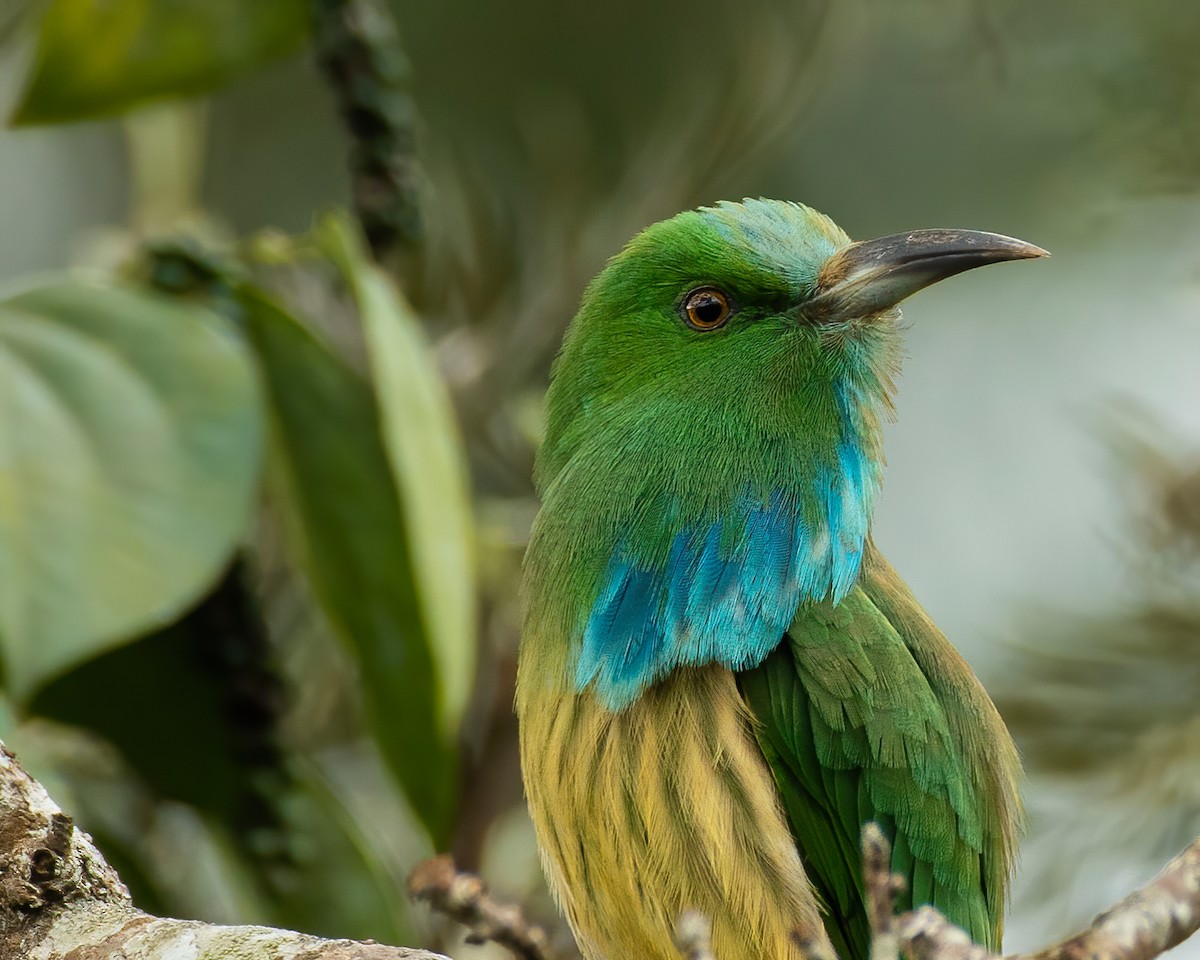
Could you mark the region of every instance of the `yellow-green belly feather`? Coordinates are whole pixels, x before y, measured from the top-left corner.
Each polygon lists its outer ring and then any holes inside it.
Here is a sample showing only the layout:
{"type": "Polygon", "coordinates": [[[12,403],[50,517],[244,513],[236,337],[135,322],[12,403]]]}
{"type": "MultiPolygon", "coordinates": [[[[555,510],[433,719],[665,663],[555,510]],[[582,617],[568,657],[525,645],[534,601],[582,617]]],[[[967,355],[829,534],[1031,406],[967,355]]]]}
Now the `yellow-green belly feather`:
{"type": "Polygon", "coordinates": [[[620,713],[606,710],[590,692],[576,693],[542,681],[527,664],[539,654],[536,641],[527,636],[518,691],[522,760],[529,804],[548,876],[587,960],[678,960],[671,934],[683,910],[698,910],[712,921],[715,953],[724,960],[801,960],[796,936],[826,943],[820,913],[777,798],[777,788],[753,735],[753,722],[737,690],[733,673],[717,667],[678,670],[620,713]]]}

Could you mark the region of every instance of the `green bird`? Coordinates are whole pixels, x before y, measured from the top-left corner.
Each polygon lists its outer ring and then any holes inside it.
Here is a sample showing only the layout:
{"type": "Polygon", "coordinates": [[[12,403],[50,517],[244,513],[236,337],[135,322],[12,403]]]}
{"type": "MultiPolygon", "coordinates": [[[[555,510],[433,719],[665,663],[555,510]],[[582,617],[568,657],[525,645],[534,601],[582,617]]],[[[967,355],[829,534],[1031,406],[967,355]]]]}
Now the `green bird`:
{"type": "Polygon", "coordinates": [[[641,232],[590,284],[556,361],[535,478],[542,501],[525,561],[523,633],[516,698],[526,790],[546,873],[587,960],[677,960],[671,936],[682,911],[695,909],[710,918],[718,960],[798,959],[806,952],[867,960],[870,946],[860,855],[861,826],[874,820],[893,842],[892,867],[908,881],[900,906],[931,903],[979,942],[997,949],[1021,816],[1018,759],[1009,735],[980,683],[872,543],[869,528],[882,474],[881,423],[889,417],[902,350],[897,303],[929,284],[980,265],[1046,255],[1033,245],[993,233],[923,229],[856,244],[827,217],[801,204],[749,199],[686,212],[641,232]]]}

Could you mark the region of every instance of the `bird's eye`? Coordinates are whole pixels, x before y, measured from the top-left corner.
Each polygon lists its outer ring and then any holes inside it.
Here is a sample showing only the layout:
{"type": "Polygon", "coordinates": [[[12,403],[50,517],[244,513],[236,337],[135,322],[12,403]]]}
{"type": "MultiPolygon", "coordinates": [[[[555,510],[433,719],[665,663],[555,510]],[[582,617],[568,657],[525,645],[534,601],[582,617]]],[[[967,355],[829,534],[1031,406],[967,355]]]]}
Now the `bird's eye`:
{"type": "Polygon", "coordinates": [[[728,296],[720,290],[713,288],[700,288],[689,293],[684,301],[683,308],[684,319],[691,328],[701,331],[711,331],[723,326],[733,312],[728,296]]]}

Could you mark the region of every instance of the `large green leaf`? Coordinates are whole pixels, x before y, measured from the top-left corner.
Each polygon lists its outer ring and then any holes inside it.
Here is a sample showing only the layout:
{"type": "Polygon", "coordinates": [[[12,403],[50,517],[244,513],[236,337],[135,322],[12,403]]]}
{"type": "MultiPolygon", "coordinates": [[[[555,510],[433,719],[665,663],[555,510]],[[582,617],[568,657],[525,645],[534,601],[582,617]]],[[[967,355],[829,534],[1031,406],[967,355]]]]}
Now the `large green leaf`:
{"type": "Polygon", "coordinates": [[[354,227],[341,217],[330,217],[319,230],[323,246],[345,277],[359,307],[383,430],[383,437],[403,505],[424,620],[427,625],[443,693],[443,724],[448,734],[456,732],[471,692],[476,657],[474,563],[474,532],[462,444],[448,394],[438,374],[437,363],[408,304],[385,273],[368,260],[354,227]]]}
{"type": "Polygon", "coordinates": [[[0,643],[9,691],[22,701],[54,675],[136,635],[172,621],[210,586],[244,532],[261,456],[261,409],[253,365],[243,341],[219,317],[199,307],[153,295],[65,281],[0,301],[0,643]]]}
{"type": "Polygon", "coordinates": [[[52,0],[41,19],[33,68],[23,97],[14,114],[13,124],[55,123],[117,114],[145,101],[168,97],[193,96],[211,91],[249,69],[296,48],[304,38],[309,17],[305,0],[52,0]]]}
{"type": "Polygon", "coordinates": [[[258,350],[270,400],[277,455],[275,461],[304,567],[327,617],[357,655],[368,716],[381,750],[436,844],[445,842],[452,819],[456,763],[453,742],[441,723],[443,699],[408,546],[409,536],[381,435],[380,419],[370,387],[304,326],[262,293],[244,288],[241,295],[248,330],[258,350]]]}

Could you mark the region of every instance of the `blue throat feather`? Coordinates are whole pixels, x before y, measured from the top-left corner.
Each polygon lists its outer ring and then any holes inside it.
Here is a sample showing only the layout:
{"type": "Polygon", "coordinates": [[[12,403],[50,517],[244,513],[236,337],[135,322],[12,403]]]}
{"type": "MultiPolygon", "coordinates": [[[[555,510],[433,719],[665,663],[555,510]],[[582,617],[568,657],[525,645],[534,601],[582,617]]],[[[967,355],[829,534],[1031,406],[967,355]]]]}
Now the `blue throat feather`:
{"type": "Polygon", "coordinates": [[[728,516],[704,526],[689,524],[675,533],[664,563],[652,564],[633,556],[624,542],[617,545],[582,630],[582,642],[575,668],[574,683],[579,692],[591,686],[609,709],[618,710],[629,704],[649,685],[676,667],[714,662],[736,671],[757,667],[778,644],[801,604],[829,599],[837,604],[847,595],[858,578],[873,502],[879,486],[879,465],[871,461],[853,429],[852,403],[844,386],[835,393],[845,427],[830,465],[818,469],[811,491],[776,491],[765,501],[746,493],[728,516]]]}

